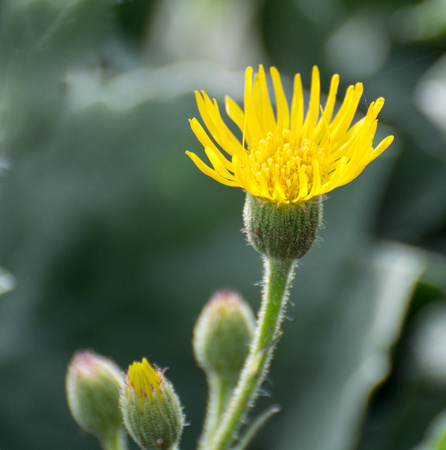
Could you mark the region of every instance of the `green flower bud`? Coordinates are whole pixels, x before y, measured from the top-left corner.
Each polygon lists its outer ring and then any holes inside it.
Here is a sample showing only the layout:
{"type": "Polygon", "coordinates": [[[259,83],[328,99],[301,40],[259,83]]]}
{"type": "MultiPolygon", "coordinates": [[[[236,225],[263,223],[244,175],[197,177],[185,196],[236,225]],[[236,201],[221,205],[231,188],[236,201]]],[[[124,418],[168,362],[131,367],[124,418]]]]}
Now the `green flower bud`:
{"type": "Polygon", "coordinates": [[[68,404],[73,417],[83,430],[94,435],[104,444],[119,441],[125,439],[125,434],[122,424],[122,417],[119,405],[119,394],[123,381],[122,371],[113,361],[89,351],[83,351],[75,354],[69,365],[66,377],[66,388],[68,404]]]}
{"type": "Polygon", "coordinates": [[[237,378],[248,353],[255,324],[255,319],[253,311],[240,295],[235,292],[227,290],[219,292],[213,295],[200,314],[194,329],[193,346],[196,359],[198,363],[208,375],[213,375],[230,380],[237,378]]]}
{"type": "Polygon", "coordinates": [[[245,229],[249,243],[260,253],[267,257],[282,260],[293,260],[301,258],[308,252],[316,241],[322,224],[323,209],[321,195],[303,203],[293,204],[275,204],[267,200],[259,198],[247,193],[244,209],[244,219],[245,229]]]}
{"type": "Polygon", "coordinates": [[[157,368],[153,369],[145,357],[141,363],[136,362],[129,367],[128,373],[125,378],[124,386],[122,390],[120,403],[125,425],[129,433],[135,441],[142,449],[153,450],[161,450],[176,449],[180,440],[184,425],[184,417],[179,399],[172,385],[164,375],[164,371],[157,368]]]}

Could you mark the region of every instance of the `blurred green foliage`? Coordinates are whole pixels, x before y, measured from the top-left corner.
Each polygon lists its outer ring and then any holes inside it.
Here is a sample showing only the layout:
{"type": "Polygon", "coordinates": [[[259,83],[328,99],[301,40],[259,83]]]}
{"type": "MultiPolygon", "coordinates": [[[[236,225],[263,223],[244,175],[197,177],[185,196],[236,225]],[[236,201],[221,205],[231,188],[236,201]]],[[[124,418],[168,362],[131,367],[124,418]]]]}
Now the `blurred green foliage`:
{"type": "Polygon", "coordinates": [[[364,449],[405,450],[422,443],[434,418],[446,408],[446,265],[446,102],[445,16],[441,2],[306,0],[274,0],[238,2],[234,0],[126,0],[1,0],[0,5],[0,133],[2,179],[0,197],[0,265],[15,278],[16,288],[0,296],[0,449],[98,448],[95,439],[79,432],[66,404],[63,382],[67,365],[74,351],[88,347],[115,360],[123,368],[145,356],[162,367],[170,366],[169,375],[185,406],[190,427],[185,430],[183,449],[193,448],[200,431],[206,396],[205,377],[194,364],[191,346],[193,324],[207,298],[218,288],[236,288],[257,310],[262,263],[240,234],[243,192],[223,187],[199,173],[184,154],[185,149],[202,151],[186,120],[198,115],[192,90],[203,89],[220,101],[226,93],[240,102],[246,65],[277,65],[289,90],[291,76],[299,71],[308,87],[312,64],[320,67],[325,91],[332,72],[341,73],[341,91],[355,81],[364,81],[363,111],[378,95],[387,98],[381,118],[382,135],[395,133],[395,143],[352,184],[334,191],[326,202],[323,241],[304,258],[295,278],[285,332],[265,388],[272,395],[261,400],[262,405],[278,402],[284,409],[263,430],[251,448],[323,450],[364,449]]]}

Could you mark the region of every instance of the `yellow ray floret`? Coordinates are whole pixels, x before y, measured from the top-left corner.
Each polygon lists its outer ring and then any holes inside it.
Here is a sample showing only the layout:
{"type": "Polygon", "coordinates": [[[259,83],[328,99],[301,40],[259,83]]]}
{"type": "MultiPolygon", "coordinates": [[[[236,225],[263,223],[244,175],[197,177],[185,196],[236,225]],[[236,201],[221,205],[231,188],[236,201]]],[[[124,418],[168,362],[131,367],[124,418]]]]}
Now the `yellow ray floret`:
{"type": "Polygon", "coordinates": [[[313,67],[309,106],[305,117],[303,92],[300,74],[294,77],[294,92],[290,110],[284,92],[279,73],[273,66],[270,70],[275,97],[276,115],[269,96],[264,68],[260,66],[253,80],[253,68],[247,67],[245,78],[244,111],[230,98],[226,98],[226,112],[243,133],[242,143],[238,140],[223,121],[216,100],[211,100],[205,92],[196,92],[197,105],[202,119],[208,131],[195,118],[190,121],[193,132],[204,147],[211,166],[206,165],[195,153],[186,152],[202,172],[223,184],[242,188],[256,197],[264,198],[278,204],[302,203],[348,183],[358,176],[368,164],[383,152],[394,139],[390,135],[373,148],[373,141],[377,126],[377,117],[384,103],[384,99],[380,98],[371,104],[365,117],[352,126],[352,122],[362,95],[363,87],[361,83],[348,87],[342,103],[333,117],[339,80],[339,75],[333,75],[324,109],[320,104],[320,79],[317,67],[313,67]]]}
{"type": "Polygon", "coordinates": [[[143,358],[142,363],[135,362],[129,367],[128,374],[128,385],[134,388],[141,401],[141,407],[143,408],[145,398],[150,401],[151,401],[156,394],[160,398],[160,385],[162,381],[161,377],[152,367],[146,358],[143,358]]]}

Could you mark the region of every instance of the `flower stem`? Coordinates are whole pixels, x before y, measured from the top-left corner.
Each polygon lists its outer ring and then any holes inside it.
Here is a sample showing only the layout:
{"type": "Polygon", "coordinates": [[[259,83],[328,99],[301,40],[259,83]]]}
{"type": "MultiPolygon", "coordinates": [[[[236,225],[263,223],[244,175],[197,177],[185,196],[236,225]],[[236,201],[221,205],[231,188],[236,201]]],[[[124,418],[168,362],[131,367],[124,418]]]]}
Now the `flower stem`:
{"type": "Polygon", "coordinates": [[[280,328],[283,320],[288,294],[287,289],[292,279],[296,260],[281,260],[264,257],[264,289],[261,308],[260,309],[253,341],[246,361],[241,373],[240,378],[222,420],[217,428],[211,444],[207,447],[212,450],[221,450],[229,448],[237,433],[249,407],[253,405],[260,392],[260,387],[267,375],[274,350],[281,335],[280,328]]]}
{"type": "Polygon", "coordinates": [[[103,450],[128,450],[127,439],[127,433],[122,428],[119,432],[105,436],[101,441],[101,446],[103,450]]]}
{"type": "Polygon", "coordinates": [[[209,398],[202,436],[201,436],[198,449],[207,450],[210,446],[217,426],[227,404],[232,390],[234,386],[235,382],[231,382],[215,375],[210,375],[208,378],[209,398]]]}

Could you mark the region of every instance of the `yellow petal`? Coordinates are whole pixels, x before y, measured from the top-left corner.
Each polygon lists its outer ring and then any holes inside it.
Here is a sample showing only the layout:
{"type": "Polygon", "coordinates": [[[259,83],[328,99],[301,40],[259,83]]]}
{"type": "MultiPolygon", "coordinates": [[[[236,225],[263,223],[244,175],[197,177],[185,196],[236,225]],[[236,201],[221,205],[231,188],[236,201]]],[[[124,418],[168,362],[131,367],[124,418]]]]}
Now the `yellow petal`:
{"type": "Polygon", "coordinates": [[[197,156],[193,153],[186,151],[186,153],[203,173],[209,176],[218,182],[225,185],[229,186],[238,187],[242,187],[237,182],[223,178],[219,173],[212,169],[208,166],[197,156]]]}
{"type": "Polygon", "coordinates": [[[306,137],[312,138],[317,121],[319,112],[320,100],[320,80],[318,68],[315,65],[313,68],[312,77],[310,97],[309,108],[305,121],[304,126],[303,132],[306,137]]]}
{"type": "Polygon", "coordinates": [[[301,79],[300,74],[296,74],[294,78],[294,87],[291,114],[291,131],[293,134],[297,134],[301,131],[303,123],[304,109],[304,104],[303,91],[301,79]]]}
{"type": "Polygon", "coordinates": [[[276,123],[272,106],[269,95],[266,79],[265,72],[263,66],[259,66],[259,77],[260,87],[261,103],[262,125],[263,131],[267,133],[275,131],[276,123]]]}
{"type": "Polygon", "coordinates": [[[290,118],[288,105],[283,89],[279,73],[275,67],[271,67],[270,72],[272,77],[275,94],[276,101],[277,115],[277,127],[279,131],[289,129],[289,124],[290,118]]]}

